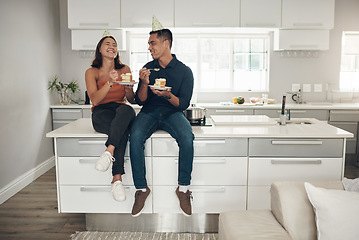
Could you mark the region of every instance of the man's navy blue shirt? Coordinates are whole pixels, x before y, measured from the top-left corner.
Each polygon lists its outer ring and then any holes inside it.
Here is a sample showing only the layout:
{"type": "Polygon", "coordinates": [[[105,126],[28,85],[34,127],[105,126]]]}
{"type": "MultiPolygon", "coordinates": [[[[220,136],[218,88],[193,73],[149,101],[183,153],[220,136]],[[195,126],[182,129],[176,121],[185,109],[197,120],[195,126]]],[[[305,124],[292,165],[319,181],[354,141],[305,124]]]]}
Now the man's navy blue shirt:
{"type": "MultiPolygon", "coordinates": [[[[159,68],[159,71],[154,71],[152,70],[149,78],[150,82],[149,85],[154,85],[156,78],[166,78],[166,86],[171,87],[171,91],[175,96],[179,98],[179,106],[177,107],[173,106],[169,101],[162,97],[158,96],[152,92],[148,86],[148,95],[147,99],[143,102],[139,99],[137,90],[135,96],[136,101],[139,105],[143,106],[141,111],[149,112],[156,108],[160,107],[164,112],[169,113],[173,112],[182,111],[188,108],[192,96],[193,90],[194,81],[193,74],[190,68],[177,59],[175,55],[172,53],[173,58],[168,65],[164,68],[161,67],[157,59],[147,63],[144,67],[150,69],[159,68]]],[[[142,80],[139,81],[138,89],[142,86],[142,80]]]]}

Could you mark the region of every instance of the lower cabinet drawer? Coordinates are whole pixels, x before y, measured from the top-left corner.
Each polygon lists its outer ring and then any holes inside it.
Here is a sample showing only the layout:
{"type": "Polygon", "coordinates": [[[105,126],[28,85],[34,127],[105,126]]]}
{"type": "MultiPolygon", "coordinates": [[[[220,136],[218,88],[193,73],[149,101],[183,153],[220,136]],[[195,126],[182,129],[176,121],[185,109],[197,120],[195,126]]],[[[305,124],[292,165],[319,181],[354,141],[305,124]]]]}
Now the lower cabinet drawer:
{"type": "MultiPolygon", "coordinates": [[[[105,145],[107,138],[57,138],[57,145],[58,155],[61,156],[71,157],[72,156],[86,156],[90,157],[95,156],[100,156],[106,149],[105,145]]],[[[147,140],[145,146],[145,156],[151,156],[151,151],[150,140],[147,140]]],[[[129,144],[127,144],[125,156],[129,156],[129,144]]]]}
{"type": "Polygon", "coordinates": [[[342,177],[343,162],[341,158],[249,158],[248,186],[259,185],[271,185],[271,183],[278,181],[341,181],[342,177]]]}
{"type": "Polygon", "coordinates": [[[344,147],[343,139],[279,139],[267,138],[269,139],[261,138],[253,138],[249,140],[249,156],[258,157],[321,157],[342,157],[343,153],[343,145],[344,147]]]}
{"type": "MultiPolygon", "coordinates": [[[[193,195],[192,208],[193,213],[219,213],[225,211],[245,210],[246,204],[246,186],[206,186],[191,186],[190,189],[193,195]]],[[[176,195],[175,190],[177,186],[153,186],[153,209],[154,213],[180,213],[179,201],[176,195]]]]}
{"type": "MultiPolygon", "coordinates": [[[[248,140],[247,138],[195,138],[194,143],[194,156],[247,156],[248,140]]],[[[174,138],[152,138],[153,156],[178,156],[179,150],[177,143],[174,138]]]]}
{"type": "MultiPolygon", "coordinates": [[[[106,172],[100,172],[95,169],[95,165],[99,157],[59,157],[57,166],[58,166],[59,177],[58,178],[60,185],[106,185],[111,183],[112,179],[112,170],[111,166],[106,172]]],[[[122,177],[124,185],[134,185],[132,177],[131,163],[129,158],[126,156],[124,165],[125,169],[125,173],[122,177]]],[[[146,157],[146,169],[148,173],[151,173],[151,158],[146,157]]],[[[152,184],[151,174],[147,174],[147,180],[148,184],[152,184]]]]}
{"type": "MultiPolygon", "coordinates": [[[[60,192],[59,197],[60,201],[59,206],[59,211],[63,213],[129,213],[131,212],[134,200],[134,196],[136,189],[133,187],[125,187],[126,193],[126,200],[123,202],[118,202],[113,199],[110,185],[106,186],[60,186],[60,192]]],[[[147,200],[143,213],[152,213],[152,199],[151,194],[147,200]]]]}
{"type": "Polygon", "coordinates": [[[81,118],[82,118],[82,109],[69,109],[65,108],[67,109],[52,109],[52,118],[55,120],[75,120],[81,118]]]}
{"type": "Polygon", "coordinates": [[[270,186],[249,186],[248,189],[248,197],[247,210],[252,210],[267,209],[271,209],[271,203],[270,186]]]}
{"type": "MultiPolygon", "coordinates": [[[[246,185],[247,179],[247,157],[195,157],[193,163],[193,167],[191,184],[192,186],[199,185],[246,185]]],[[[153,185],[178,185],[178,158],[174,157],[153,157],[153,185]]]]}

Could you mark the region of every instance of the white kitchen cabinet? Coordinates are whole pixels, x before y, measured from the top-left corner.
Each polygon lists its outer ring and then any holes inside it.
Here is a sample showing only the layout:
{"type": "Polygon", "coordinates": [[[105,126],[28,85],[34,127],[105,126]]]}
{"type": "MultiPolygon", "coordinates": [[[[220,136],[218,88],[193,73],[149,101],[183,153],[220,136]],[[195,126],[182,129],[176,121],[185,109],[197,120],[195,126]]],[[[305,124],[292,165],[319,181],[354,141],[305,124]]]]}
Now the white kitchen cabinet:
{"type": "MultiPolygon", "coordinates": [[[[246,207],[247,164],[248,160],[247,153],[248,139],[244,138],[196,138],[194,142],[194,155],[192,176],[190,189],[193,193],[194,198],[193,203],[193,213],[217,213],[230,210],[244,210],[246,207]]],[[[180,213],[179,208],[173,207],[178,205],[178,199],[175,194],[175,190],[178,184],[178,147],[176,141],[172,138],[152,138],[152,144],[153,204],[153,209],[154,213],[180,213]]]]}
{"type": "MultiPolygon", "coordinates": [[[[246,186],[191,186],[190,188],[192,192],[193,198],[192,205],[193,213],[215,213],[217,214],[225,211],[246,210],[246,186]]],[[[178,199],[175,193],[176,186],[153,186],[153,213],[180,213],[180,210],[178,206],[179,204],[178,199]]]]}
{"type": "Polygon", "coordinates": [[[175,0],[175,27],[240,27],[240,0],[224,0],[220,1],[210,0],[175,0]]]}
{"type": "MultiPolygon", "coordinates": [[[[125,155],[126,155],[124,164],[125,172],[123,176],[123,181],[127,197],[125,201],[120,203],[114,200],[112,196],[111,189],[112,173],[111,168],[105,172],[100,172],[96,170],[94,166],[99,157],[105,150],[105,138],[57,138],[55,145],[57,148],[57,157],[56,161],[57,171],[57,183],[59,212],[68,213],[74,212],[91,213],[126,213],[130,212],[133,204],[133,197],[136,190],[134,186],[132,178],[131,163],[129,159],[129,152],[127,147],[125,155]]],[[[151,152],[151,148],[150,141],[146,141],[145,148],[145,157],[147,172],[152,173],[151,152]]],[[[148,202],[144,211],[148,213],[152,212],[152,198],[149,198],[148,202]]],[[[152,184],[152,174],[145,176],[150,187],[152,184]]]]}
{"type": "Polygon", "coordinates": [[[104,0],[100,1],[96,0],[68,0],[68,29],[115,29],[121,27],[121,0],[104,0]]]}
{"type": "Polygon", "coordinates": [[[152,16],[155,15],[164,28],[174,27],[174,0],[162,1],[164,0],[154,0],[150,1],[144,0],[121,0],[121,26],[125,28],[127,27],[130,28],[142,27],[151,28],[152,24],[152,16]]]}
{"type": "MultiPolygon", "coordinates": [[[[89,116],[89,115],[88,111],[84,111],[84,109],[78,108],[65,108],[61,109],[57,108],[52,108],[52,121],[53,129],[56,129],[67,124],[80,118],[87,117],[89,116]]],[[[90,112],[90,117],[91,117],[91,113],[90,112]]]]}
{"type": "Polygon", "coordinates": [[[278,29],[274,31],[274,50],[329,50],[329,30],[296,30],[278,29]]]}
{"type": "Polygon", "coordinates": [[[270,203],[270,195],[269,191],[271,183],[279,181],[340,181],[343,176],[343,140],[337,139],[262,139],[254,138],[249,140],[248,182],[248,200],[247,209],[269,209],[270,203]]]}
{"type": "Polygon", "coordinates": [[[334,29],[334,20],[335,0],[282,0],[282,28],[285,29],[334,29]]]}
{"type": "Polygon", "coordinates": [[[252,109],[242,109],[224,108],[208,108],[206,112],[206,117],[210,117],[212,115],[252,115],[254,114],[254,110],[252,109]]]}
{"type": "Polygon", "coordinates": [[[281,110],[273,109],[255,109],[254,111],[254,115],[265,115],[271,118],[279,118],[281,113],[281,110]]]}
{"type": "Polygon", "coordinates": [[[314,118],[323,121],[328,121],[329,119],[329,110],[323,110],[305,109],[291,109],[289,110],[290,114],[290,118],[314,118]]]}
{"type": "MultiPolygon", "coordinates": [[[[103,36],[104,30],[72,30],[71,32],[72,50],[86,50],[95,51],[98,43],[102,38],[103,36]]],[[[117,47],[119,51],[124,51],[126,46],[126,42],[125,33],[122,29],[108,29],[109,33],[115,38],[117,43],[117,47]]]]}
{"type": "Polygon", "coordinates": [[[272,28],[281,28],[281,0],[241,0],[241,11],[240,15],[241,19],[240,24],[241,22],[241,27],[249,27],[272,28]]]}
{"type": "Polygon", "coordinates": [[[346,153],[351,154],[355,154],[357,153],[358,145],[358,133],[359,111],[355,110],[330,110],[329,124],[345,130],[350,132],[354,134],[354,138],[350,139],[347,139],[346,146],[346,153]]]}

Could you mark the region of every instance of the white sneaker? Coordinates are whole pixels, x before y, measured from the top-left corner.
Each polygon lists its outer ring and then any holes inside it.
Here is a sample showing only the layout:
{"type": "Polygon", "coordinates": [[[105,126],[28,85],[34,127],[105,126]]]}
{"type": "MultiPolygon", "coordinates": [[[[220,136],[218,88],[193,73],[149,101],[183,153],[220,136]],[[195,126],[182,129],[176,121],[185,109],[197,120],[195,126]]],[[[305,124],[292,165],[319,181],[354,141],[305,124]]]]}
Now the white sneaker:
{"type": "Polygon", "coordinates": [[[100,157],[95,166],[95,168],[99,171],[107,171],[111,164],[111,163],[115,161],[115,159],[111,154],[110,152],[106,151],[100,156],[100,157]]]}
{"type": "Polygon", "coordinates": [[[113,197],[116,201],[125,201],[126,199],[125,191],[123,185],[123,183],[119,180],[112,183],[112,188],[111,190],[113,197]]]}

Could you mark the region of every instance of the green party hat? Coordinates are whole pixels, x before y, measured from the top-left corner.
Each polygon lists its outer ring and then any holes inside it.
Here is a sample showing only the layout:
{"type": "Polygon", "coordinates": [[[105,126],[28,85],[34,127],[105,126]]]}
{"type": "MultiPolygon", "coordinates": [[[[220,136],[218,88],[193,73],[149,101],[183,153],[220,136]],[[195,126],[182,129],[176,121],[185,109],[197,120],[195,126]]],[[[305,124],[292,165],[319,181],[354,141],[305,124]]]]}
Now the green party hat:
{"type": "Polygon", "coordinates": [[[153,15],[152,20],[152,31],[156,31],[164,29],[164,28],[160,22],[158,20],[155,15],[153,15]]]}
{"type": "Polygon", "coordinates": [[[111,36],[111,35],[107,29],[104,31],[102,38],[103,37],[111,36]]]}

